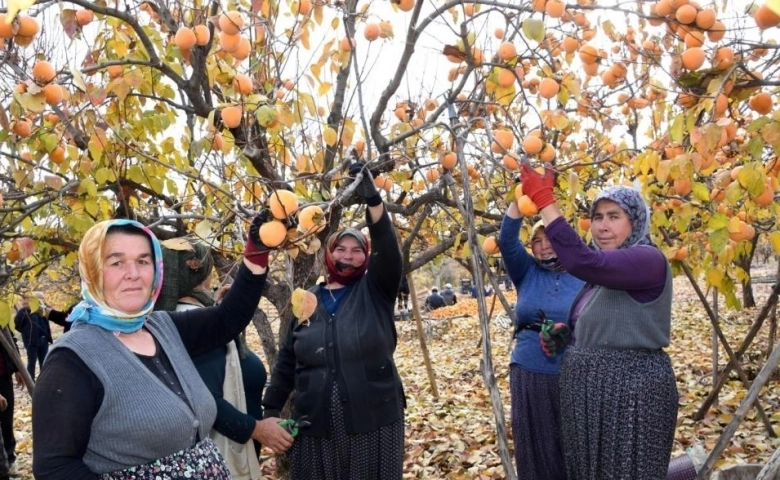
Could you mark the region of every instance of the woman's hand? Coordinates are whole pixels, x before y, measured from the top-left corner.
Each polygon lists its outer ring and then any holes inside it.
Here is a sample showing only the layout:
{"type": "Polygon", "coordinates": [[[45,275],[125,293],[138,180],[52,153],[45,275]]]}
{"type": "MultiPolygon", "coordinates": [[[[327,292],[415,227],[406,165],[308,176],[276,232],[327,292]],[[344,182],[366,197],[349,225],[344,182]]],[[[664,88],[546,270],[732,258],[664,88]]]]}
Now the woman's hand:
{"type": "Polygon", "coordinates": [[[544,175],[539,173],[525,160],[521,165],[521,177],[523,193],[529,196],[539,210],[555,202],[553,191],[555,180],[555,175],[550,164],[545,162],[544,169],[544,175]]]}
{"type": "Polygon", "coordinates": [[[273,454],[283,454],[292,446],[294,439],[286,429],[279,425],[282,419],[275,417],[270,417],[263,420],[257,421],[254,430],[252,434],[252,438],[272,450],[273,454]]]}
{"type": "Polygon", "coordinates": [[[246,266],[256,274],[264,272],[267,267],[270,248],[261,241],[259,235],[259,229],[262,224],[268,221],[270,214],[269,209],[263,209],[253,218],[245,244],[244,255],[245,262],[250,263],[246,266]]]}
{"type": "Polygon", "coordinates": [[[354,162],[349,167],[349,175],[355,180],[362,170],[362,177],[355,190],[355,191],[368,206],[376,206],[382,203],[381,197],[376,187],[371,171],[363,164],[359,162],[354,162]]]}

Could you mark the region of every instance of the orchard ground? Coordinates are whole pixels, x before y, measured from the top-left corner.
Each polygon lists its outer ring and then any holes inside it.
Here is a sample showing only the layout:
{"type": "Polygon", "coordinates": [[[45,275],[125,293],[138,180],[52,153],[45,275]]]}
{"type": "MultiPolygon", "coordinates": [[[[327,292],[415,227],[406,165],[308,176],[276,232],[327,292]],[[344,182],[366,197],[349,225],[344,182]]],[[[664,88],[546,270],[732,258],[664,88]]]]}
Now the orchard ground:
{"type": "MultiPolygon", "coordinates": [[[[407,397],[405,478],[454,479],[497,479],[505,477],[497,451],[493,414],[479,368],[481,357],[480,331],[476,300],[461,295],[457,304],[437,310],[427,320],[428,344],[440,398],[433,399],[420,348],[415,321],[398,322],[399,341],[396,359],[404,384],[407,397]]],[[[686,278],[681,276],[675,279],[675,302],[673,306],[672,343],[668,350],[674,365],[680,397],[680,407],[673,455],[682,454],[687,448],[699,443],[709,453],[747,392],[734,375],[722,391],[718,405],[710,409],[703,421],[693,422],[692,417],[708,394],[712,385],[711,326],[703,308],[686,278]]],[[[780,444],[780,440],[769,438],[753,408],[740,426],[718,464],[722,466],[743,463],[765,463],[780,444]]],[[[31,407],[28,394],[17,389],[17,404],[15,420],[18,443],[17,471],[20,479],[32,479],[31,407]]],[[[512,328],[502,328],[501,322],[493,321],[491,328],[493,360],[508,428],[510,415],[508,379],[508,362],[512,328]]],[[[733,348],[742,340],[770,292],[771,284],[756,284],[754,290],[758,307],[737,312],[721,310],[721,325],[733,348]]],[[[744,366],[751,379],[760,370],[766,357],[768,322],[745,355],[744,366]]],[[[773,423],[780,419],[779,379],[776,374],[762,391],[760,402],[773,423]]],[[[268,451],[263,451],[263,468],[266,479],[275,479],[275,464],[268,451]]],[[[495,297],[487,297],[487,307],[495,320],[504,312],[495,297]]],[[[774,274],[777,265],[764,265],[753,268],[754,277],[774,274]]],[[[257,333],[250,327],[248,341],[254,351],[263,356],[257,333]]],[[[515,291],[504,292],[511,304],[516,300],[515,291]]],[[[719,349],[721,368],[727,359],[724,349],[719,349]]],[[[278,329],[278,320],[274,320],[273,327],[278,329]]]]}

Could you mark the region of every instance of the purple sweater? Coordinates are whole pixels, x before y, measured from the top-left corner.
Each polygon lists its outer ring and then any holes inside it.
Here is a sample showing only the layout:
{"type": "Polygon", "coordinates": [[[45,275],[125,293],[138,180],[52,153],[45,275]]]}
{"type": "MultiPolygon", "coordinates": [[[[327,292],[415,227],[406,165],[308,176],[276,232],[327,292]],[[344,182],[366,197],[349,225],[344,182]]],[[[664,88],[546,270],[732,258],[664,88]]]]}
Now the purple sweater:
{"type": "MultiPolygon", "coordinates": [[[[647,303],[659,297],[665,287],[667,262],[661,251],[656,248],[628,248],[604,251],[592,249],[581,239],[563,217],[559,217],[545,227],[545,232],[565,270],[589,284],[599,285],[612,289],[625,290],[632,298],[641,303],[647,303]]],[[[575,313],[582,304],[581,300],[575,307],[575,313]]]]}

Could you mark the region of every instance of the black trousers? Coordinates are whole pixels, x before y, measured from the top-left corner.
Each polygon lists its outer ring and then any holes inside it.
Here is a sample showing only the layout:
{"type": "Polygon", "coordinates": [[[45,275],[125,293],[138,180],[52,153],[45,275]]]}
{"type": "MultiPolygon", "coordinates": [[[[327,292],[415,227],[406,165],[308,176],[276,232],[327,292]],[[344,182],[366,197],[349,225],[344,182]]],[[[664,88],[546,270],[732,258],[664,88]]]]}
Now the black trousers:
{"type": "Polygon", "coordinates": [[[13,422],[15,404],[14,395],[13,374],[0,375],[0,395],[4,396],[8,402],[8,406],[6,410],[0,413],[0,430],[2,430],[0,437],[3,443],[3,450],[5,450],[9,464],[14,462],[16,457],[15,453],[16,443],[13,422]]]}

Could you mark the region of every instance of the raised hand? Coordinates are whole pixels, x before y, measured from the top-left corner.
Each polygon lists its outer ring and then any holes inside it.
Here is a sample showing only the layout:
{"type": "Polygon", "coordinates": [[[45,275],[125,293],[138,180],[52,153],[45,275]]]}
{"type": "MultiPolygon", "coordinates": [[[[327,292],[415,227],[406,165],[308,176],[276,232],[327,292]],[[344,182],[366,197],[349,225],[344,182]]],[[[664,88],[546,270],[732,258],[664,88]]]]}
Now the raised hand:
{"type": "Polygon", "coordinates": [[[375,206],[381,204],[382,202],[381,198],[374,182],[373,177],[369,169],[365,168],[364,164],[358,162],[354,162],[349,167],[349,174],[354,180],[361,171],[364,173],[355,191],[364,201],[369,206],[375,206]]]}
{"type": "Polygon", "coordinates": [[[523,193],[529,196],[536,206],[541,209],[555,202],[553,191],[555,180],[555,175],[550,164],[546,163],[544,167],[544,176],[538,172],[525,160],[521,165],[521,177],[523,193]]]}
{"type": "Polygon", "coordinates": [[[263,209],[253,218],[245,244],[244,255],[245,259],[249,262],[264,268],[267,267],[270,248],[264,244],[260,239],[259,233],[259,229],[261,225],[269,220],[270,214],[269,209],[263,209]]]}

